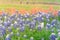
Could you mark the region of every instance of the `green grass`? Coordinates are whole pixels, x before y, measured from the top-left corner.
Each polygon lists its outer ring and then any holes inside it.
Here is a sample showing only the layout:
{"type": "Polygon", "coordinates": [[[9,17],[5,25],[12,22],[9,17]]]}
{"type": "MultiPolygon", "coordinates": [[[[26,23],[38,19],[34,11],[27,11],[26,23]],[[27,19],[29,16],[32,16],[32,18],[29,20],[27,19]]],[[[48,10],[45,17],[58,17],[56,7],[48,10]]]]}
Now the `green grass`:
{"type": "Polygon", "coordinates": [[[14,8],[19,10],[20,9],[31,10],[29,9],[36,8],[41,8],[45,10],[48,10],[50,6],[52,6],[54,10],[59,10],[60,9],[60,5],[49,5],[37,4],[36,5],[30,4],[26,5],[28,4],[19,4],[21,5],[17,4],[0,4],[0,10],[10,8],[14,8]]]}

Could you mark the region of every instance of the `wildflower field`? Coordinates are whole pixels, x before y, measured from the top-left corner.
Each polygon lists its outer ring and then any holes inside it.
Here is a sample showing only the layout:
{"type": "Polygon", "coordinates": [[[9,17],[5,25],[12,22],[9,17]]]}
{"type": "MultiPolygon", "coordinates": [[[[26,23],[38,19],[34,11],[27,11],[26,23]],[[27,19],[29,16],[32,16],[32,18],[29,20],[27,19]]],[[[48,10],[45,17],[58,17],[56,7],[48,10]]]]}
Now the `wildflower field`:
{"type": "Polygon", "coordinates": [[[37,4],[32,5],[34,4],[27,4],[29,5],[23,4],[2,4],[4,5],[0,4],[0,40],[60,40],[60,10],[59,12],[60,8],[60,5],[50,5],[38,4],[36,5],[37,4]]]}

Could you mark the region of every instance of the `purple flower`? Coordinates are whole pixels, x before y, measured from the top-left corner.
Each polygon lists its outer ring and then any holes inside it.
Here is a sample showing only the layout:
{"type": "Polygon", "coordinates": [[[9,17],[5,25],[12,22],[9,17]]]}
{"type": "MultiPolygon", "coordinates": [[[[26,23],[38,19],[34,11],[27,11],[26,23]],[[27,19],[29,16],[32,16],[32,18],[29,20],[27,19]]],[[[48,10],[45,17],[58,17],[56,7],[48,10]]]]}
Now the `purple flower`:
{"type": "Polygon", "coordinates": [[[25,27],[23,25],[21,28],[20,26],[20,30],[22,33],[25,29],[25,27]]]}
{"type": "Polygon", "coordinates": [[[38,24],[37,30],[41,30],[41,26],[39,25],[38,24]]]}
{"type": "Polygon", "coordinates": [[[22,20],[18,21],[18,24],[24,26],[25,25],[25,21],[21,19],[22,20]]]}
{"type": "Polygon", "coordinates": [[[30,15],[29,14],[25,14],[24,16],[25,18],[29,18],[30,15]]]}
{"type": "Polygon", "coordinates": [[[13,15],[9,17],[12,21],[13,20],[16,18],[16,14],[13,15]]]}
{"type": "Polygon", "coordinates": [[[0,32],[0,38],[4,36],[2,33],[1,29],[0,32]]]}
{"type": "Polygon", "coordinates": [[[37,21],[37,17],[35,17],[31,20],[33,20],[37,21]]]}
{"type": "Polygon", "coordinates": [[[52,33],[50,37],[50,40],[56,40],[56,37],[55,33],[52,33]]]}
{"type": "Polygon", "coordinates": [[[60,16],[60,9],[58,12],[58,16],[60,16]]]}
{"type": "Polygon", "coordinates": [[[43,12],[38,12],[39,15],[43,14],[41,13],[43,12]]]}
{"type": "Polygon", "coordinates": [[[50,19],[46,19],[46,20],[49,24],[50,20],[50,19]]]}
{"type": "Polygon", "coordinates": [[[5,16],[7,16],[7,14],[3,12],[2,14],[3,18],[5,16]]]}
{"type": "Polygon", "coordinates": [[[5,39],[6,40],[11,40],[10,35],[11,34],[8,34],[5,39]]]}
{"type": "Polygon", "coordinates": [[[51,17],[50,14],[46,14],[46,19],[49,19],[51,17]]]}
{"type": "Polygon", "coordinates": [[[18,26],[18,24],[13,24],[14,28],[16,29],[18,26]]]}
{"type": "Polygon", "coordinates": [[[5,34],[5,28],[2,26],[0,26],[0,30],[3,35],[5,34]]]}
{"type": "Polygon", "coordinates": [[[12,28],[10,27],[8,27],[8,31],[11,32],[12,32],[12,28]]]}
{"type": "Polygon", "coordinates": [[[25,24],[29,24],[31,22],[28,18],[25,22],[25,24]]]}
{"type": "Polygon", "coordinates": [[[6,38],[6,40],[12,40],[10,38],[6,38]]]}
{"type": "Polygon", "coordinates": [[[34,22],[32,22],[29,24],[31,29],[34,29],[36,25],[36,23],[34,22]]]}
{"type": "Polygon", "coordinates": [[[48,23],[47,22],[46,26],[48,29],[52,26],[48,23]]]}
{"type": "Polygon", "coordinates": [[[52,19],[51,25],[56,26],[54,25],[58,22],[57,21],[55,18],[53,21],[52,19]]]}
{"type": "Polygon", "coordinates": [[[10,26],[11,23],[9,22],[5,22],[2,24],[6,27],[10,26]]]}
{"type": "Polygon", "coordinates": [[[44,18],[42,17],[37,17],[37,21],[40,22],[44,21],[44,18]]]}
{"type": "Polygon", "coordinates": [[[18,14],[17,17],[20,18],[21,16],[21,14],[18,14]]]}

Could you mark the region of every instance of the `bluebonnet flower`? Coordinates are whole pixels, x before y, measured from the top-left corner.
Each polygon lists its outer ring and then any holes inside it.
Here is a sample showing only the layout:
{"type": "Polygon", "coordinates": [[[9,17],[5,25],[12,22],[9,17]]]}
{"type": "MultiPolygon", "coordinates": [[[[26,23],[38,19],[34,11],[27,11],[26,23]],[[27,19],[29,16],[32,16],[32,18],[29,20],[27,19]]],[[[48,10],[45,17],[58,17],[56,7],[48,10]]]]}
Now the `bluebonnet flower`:
{"type": "Polygon", "coordinates": [[[41,25],[38,25],[37,30],[41,30],[41,25]]]}
{"type": "Polygon", "coordinates": [[[13,24],[14,28],[16,29],[18,26],[18,24],[13,24]]]}
{"type": "Polygon", "coordinates": [[[32,37],[30,37],[30,40],[34,40],[34,38],[32,37]]]}
{"type": "Polygon", "coordinates": [[[24,15],[25,18],[29,18],[29,13],[28,13],[24,15]]]}
{"type": "Polygon", "coordinates": [[[25,29],[25,27],[23,25],[21,28],[20,26],[20,30],[22,33],[25,29]]]}
{"type": "Polygon", "coordinates": [[[48,30],[51,26],[48,22],[46,25],[46,26],[48,30]]]}
{"type": "Polygon", "coordinates": [[[7,23],[8,27],[9,26],[11,25],[11,21],[8,20],[7,23]]]}
{"type": "Polygon", "coordinates": [[[37,21],[37,17],[35,17],[31,20],[33,20],[37,21]]]}
{"type": "Polygon", "coordinates": [[[31,21],[28,19],[25,21],[25,24],[30,24],[31,21]]]}
{"type": "Polygon", "coordinates": [[[0,32],[0,38],[4,36],[2,33],[1,29],[0,32]]]}
{"type": "Polygon", "coordinates": [[[57,22],[56,19],[53,19],[51,23],[52,27],[53,25],[54,27],[57,22]]]}
{"type": "Polygon", "coordinates": [[[4,12],[2,14],[3,17],[8,15],[4,12]]]}
{"type": "Polygon", "coordinates": [[[46,22],[49,23],[50,23],[50,19],[46,19],[46,22]]]}
{"type": "Polygon", "coordinates": [[[36,24],[35,22],[32,22],[29,24],[31,29],[34,29],[36,24]]]}
{"type": "Polygon", "coordinates": [[[46,14],[46,19],[48,19],[52,16],[50,14],[46,14]]]}
{"type": "Polygon", "coordinates": [[[8,35],[11,35],[9,37],[13,36],[15,34],[12,32],[8,35]]]}
{"type": "Polygon", "coordinates": [[[58,12],[58,16],[60,16],[60,9],[58,12]]]}
{"type": "Polygon", "coordinates": [[[52,33],[50,36],[50,40],[56,40],[56,36],[55,33],[52,33]]]}
{"type": "Polygon", "coordinates": [[[27,35],[23,35],[24,38],[27,38],[27,35]]]}
{"type": "Polygon", "coordinates": [[[10,35],[11,34],[7,34],[6,38],[4,39],[7,40],[11,40],[10,35]]]}
{"type": "Polygon", "coordinates": [[[21,14],[18,14],[17,17],[20,18],[21,16],[21,14]]]}
{"type": "Polygon", "coordinates": [[[5,33],[5,27],[1,26],[0,25],[0,30],[4,36],[5,33]]]}
{"type": "Polygon", "coordinates": [[[37,21],[39,22],[43,22],[44,20],[44,18],[42,17],[37,17],[37,21]]]}
{"type": "Polygon", "coordinates": [[[12,32],[12,27],[8,27],[8,31],[11,32],[12,32]]]}
{"type": "Polygon", "coordinates": [[[17,21],[19,25],[24,25],[24,21],[21,19],[18,21],[17,21]]]}
{"type": "Polygon", "coordinates": [[[18,24],[16,20],[13,25],[15,29],[18,27],[18,24]]]}
{"type": "Polygon", "coordinates": [[[19,18],[17,18],[16,21],[18,22],[22,19],[19,18]]]}
{"type": "Polygon", "coordinates": [[[8,22],[4,22],[3,24],[6,28],[7,27],[10,25],[8,22]]]}
{"type": "Polygon", "coordinates": [[[8,18],[12,19],[10,20],[14,20],[16,16],[16,14],[14,14],[8,18]]]}
{"type": "Polygon", "coordinates": [[[41,13],[43,12],[38,12],[39,15],[43,14],[41,13]]]}

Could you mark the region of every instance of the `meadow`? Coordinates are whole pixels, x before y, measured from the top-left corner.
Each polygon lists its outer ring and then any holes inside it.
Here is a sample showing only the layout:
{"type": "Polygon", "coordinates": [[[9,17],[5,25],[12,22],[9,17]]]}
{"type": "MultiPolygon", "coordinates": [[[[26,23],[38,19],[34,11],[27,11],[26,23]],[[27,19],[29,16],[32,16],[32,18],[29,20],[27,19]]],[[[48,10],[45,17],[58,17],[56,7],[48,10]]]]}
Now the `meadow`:
{"type": "MultiPolygon", "coordinates": [[[[54,16],[54,15],[49,14],[50,16],[47,16],[48,14],[47,12],[48,12],[50,11],[54,13],[56,11],[60,10],[60,5],[47,5],[47,4],[45,5],[44,4],[0,4],[0,14],[2,13],[3,14],[2,16],[0,15],[1,18],[0,19],[2,19],[2,20],[0,20],[0,23],[1,21],[4,21],[2,22],[2,25],[0,25],[0,26],[2,26],[2,29],[1,29],[1,27],[0,27],[0,30],[1,30],[0,32],[0,40],[51,40],[57,38],[57,40],[60,40],[60,37],[58,36],[58,34],[60,30],[59,30],[59,28],[57,27],[57,24],[54,25],[54,26],[46,29],[46,26],[47,24],[50,24],[50,26],[51,26],[52,21],[56,19],[57,21],[60,22],[60,17],[59,16],[54,16]],[[26,13],[27,12],[33,14],[33,13],[38,13],[33,15],[29,15],[30,17],[28,18],[28,17],[26,18],[26,15],[23,16],[18,14],[16,18],[16,14],[14,14],[14,12],[17,13],[15,12],[17,10],[21,12],[21,14],[23,13],[26,13]],[[38,20],[36,20],[34,19],[36,17],[36,18],[41,16],[39,16],[40,14],[38,12],[42,11],[42,12],[46,12],[47,14],[44,15],[42,15],[43,13],[41,14],[43,19],[44,18],[44,21],[43,20],[39,21],[40,19],[38,18],[38,20]],[[31,22],[34,22],[32,24],[34,24],[36,22],[36,25],[34,27],[33,28],[31,28],[28,25],[31,25],[26,23],[24,24],[25,21],[31,21],[31,22]],[[42,23],[44,23],[44,28],[41,28],[39,29],[38,26],[40,25],[40,22],[42,23]],[[5,12],[8,12],[8,14],[14,14],[14,15],[10,16],[10,15],[3,14],[5,10],[5,12]],[[53,38],[50,38],[50,37],[52,33],[55,33],[53,34],[54,36],[53,38]],[[47,19],[49,19],[49,20],[46,20],[46,16],[49,17],[47,19]],[[18,23],[19,27],[17,26],[17,24],[15,25],[15,23],[18,23]],[[3,32],[3,34],[1,34],[1,31],[3,32]],[[19,24],[21,22],[21,24],[19,24]],[[7,23],[9,23],[9,25],[7,23]],[[14,27],[13,25],[15,25],[14,27]],[[55,36],[54,34],[56,34],[55,36]],[[3,13],[2,13],[3,10],[3,13]],[[36,16],[36,15],[38,15],[36,16]],[[21,20],[23,20],[21,21],[21,20]],[[12,25],[12,24],[14,24],[12,25]],[[7,26],[5,27],[5,26],[7,26]],[[2,30],[3,29],[3,31],[2,30]],[[39,15],[38,14],[39,14],[39,15]],[[19,19],[20,19],[20,20],[19,19]],[[29,20],[28,20],[29,19],[29,20]],[[24,22],[23,22],[24,21],[24,22]],[[6,22],[6,23],[5,22],[6,22]],[[5,23],[5,24],[4,23],[5,23]],[[11,23],[11,24],[10,24],[11,23]],[[22,27],[21,27],[22,26],[22,27]],[[25,27],[25,28],[24,28],[25,27]],[[35,28],[34,27],[35,27],[35,28]],[[34,28],[34,29],[33,29],[34,28]],[[56,37],[55,37],[56,36],[56,37]]],[[[57,22],[55,21],[54,23],[57,22]]],[[[47,27],[49,27],[48,25],[47,27]]],[[[58,24],[60,24],[58,23],[58,24]]],[[[57,12],[56,12],[57,13],[57,12]]],[[[27,15],[28,16],[28,15],[27,15]]]]}

